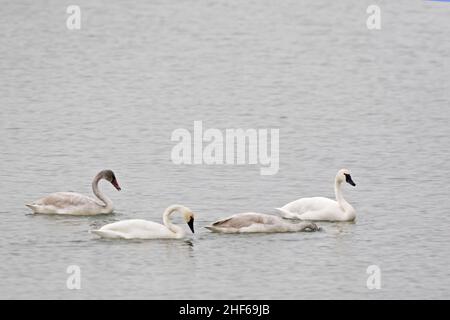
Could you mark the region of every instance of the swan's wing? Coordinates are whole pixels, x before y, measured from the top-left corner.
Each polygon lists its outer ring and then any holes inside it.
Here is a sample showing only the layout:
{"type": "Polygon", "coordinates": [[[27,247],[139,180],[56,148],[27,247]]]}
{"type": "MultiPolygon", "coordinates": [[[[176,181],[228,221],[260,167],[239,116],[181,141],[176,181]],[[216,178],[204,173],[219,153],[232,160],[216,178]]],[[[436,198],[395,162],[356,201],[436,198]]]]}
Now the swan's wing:
{"type": "Polygon", "coordinates": [[[308,211],[298,216],[302,220],[320,221],[323,220],[331,221],[335,220],[335,216],[329,211],[325,210],[318,210],[314,211],[308,211]]]}
{"type": "Polygon", "coordinates": [[[327,221],[345,221],[349,220],[338,204],[339,203],[335,202],[319,210],[314,210],[308,211],[299,215],[299,219],[304,220],[327,221]]]}
{"type": "Polygon", "coordinates": [[[105,230],[125,232],[131,232],[137,230],[142,230],[149,231],[158,230],[166,227],[158,223],[150,221],[139,219],[127,219],[129,220],[124,220],[105,225],[99,230],[105,230]]]}
{"type": "Polygon", "coordinates": [[[239,229],[247,227],[254,224],[274,224],[280,221],[278,217],[258,213],[254,213],[250,212],[251,213],[242,213],[231,216],[222,220],[217,221],[212,224],[213,227],[222,228],[232,228],[239,229]]]}
{"type": "Polygon", "coordinates": [[[175,233],[171,232],[168,228],[161,224],[150,221],[138,219],[131,219],[127,220],[124,220],[109,224],[104,226],[98,230],[91,231],[101,236],[110,237],[118,237],[128,239],[136,238],[139,239],[164,238],[172,238],[176,236],[175,233]]]}
{"type": "Polygon", "coordinates": [[[338,203],[336,201],[328,198],[320,197],[313,197],[311,198],[303,198],[289,203],[282,207],[281,209],[285,210],[291,213],[297,214],[301,214],[305,213],[309,211],[317,211],[321,210],[330,206],[336,205],[338,203]]]}
{"type": "Polygon", "coordinates": [[[67,192],[58,192],[60,193],[55,193],[47,196],[38,200],[30,205],[45,206],[52,206],[55,208],[61,208],[85,206],[87,204],[98,204],[96,201],[86,196],[77,193],[67,192]]]}
{"type": "Polygon", "coordinates": [[[278,232],[293,232],[310,230],[315,232],[318,228],[315,224],[307,222],[295,224],[287,222],[277,216],[258,213],[253,213],[241,213],[218,221],[207,227],[210,230],[214,232],[235,233],[252,233],[263,232],[267,233],[278,232]]]}

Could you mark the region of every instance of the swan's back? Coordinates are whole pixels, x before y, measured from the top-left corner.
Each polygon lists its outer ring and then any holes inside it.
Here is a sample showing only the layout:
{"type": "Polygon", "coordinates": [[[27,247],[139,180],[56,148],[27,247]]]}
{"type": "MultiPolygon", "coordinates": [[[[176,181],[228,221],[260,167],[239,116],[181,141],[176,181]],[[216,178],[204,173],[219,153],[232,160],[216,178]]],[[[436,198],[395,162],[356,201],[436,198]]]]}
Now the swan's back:
{"type": "Polygon", "coordinates": [[[59,193],[54,193],[40,199],[32,203],[26,205],[30,208],[36,213],[53,214],[76,214],[80,215],[87,214],[92,214],[93,212],[97,212],[103,207],[97,202],[91,198],[77,193],[69,192],[57,192],[59,193]]]}
{"type": "Polygon", "coordinates": [[[289,203],[281,208],[277,208],[280,212],[282,217],[289,219],[314,220],[315,221],[351,221],[355,219],[355,210],[349,205],[350,210],[346,212],[340,207],[338,202],[334,200],[322,197],[314,197],[312,198],[303,198],[289,203]]]}
{"type": "Polygon", "coordinates": [[[253,224],[275,224],[280,222],[280,219],[277,217],[264,214],[250,212],[248,213],[240,213],[218,221],[211,225],[215,227],[226,228],[234,228],[238,229],[248,227],[253,224]]]}
{"type": "Polygon", "coordinates": [[[104,226],[98,230],[92,230],[91,232],[105,238],[139,239],[173,238],[180,237],[180,235],[173,232],[163,225],[150,221],[139,219],[131,219],[127,220],[124,220],[109,224],[104,226]]]}
{"type": "Polygon", "coordinates": [[[319,228],[315,225],[310,223],[293,224],[285,221],[279,217],[265,214],[249,212],[250,213],[243,213],[234,215],[216,222],[206,228],[214,232],[231,233],[246,233],[269,232],[267,233],[276,232],[293,232],[304,231],[308,229],[315,232],[319,228]]]}
{"type": "Polygon", "coordinates": [[[339,204],[336,201],[328,198],[322,197],[312,197],[308,198],[303,198],[289,203],[281,208],[290,212],[301,214],[310,211],[318,211],[330,206],[335,206],[339,204]]]}

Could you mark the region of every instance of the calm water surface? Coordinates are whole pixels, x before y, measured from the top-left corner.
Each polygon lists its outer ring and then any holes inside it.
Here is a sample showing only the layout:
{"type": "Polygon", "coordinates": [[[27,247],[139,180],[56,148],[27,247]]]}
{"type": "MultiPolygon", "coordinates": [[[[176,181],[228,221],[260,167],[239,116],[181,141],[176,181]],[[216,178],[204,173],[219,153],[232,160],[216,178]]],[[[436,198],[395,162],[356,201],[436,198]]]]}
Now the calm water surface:
{"type": "Polygon", "coordinates": [[[370,298],[450,298],[450,128],[450,64],[450,4],[424,1],[381,1],[382,30],[370,31],[365,27],[366,9],[373,1],[271,1],[134,1],[133,5],[117,1],[76,1],[82,10],[82,30],[69,32],[65,25],[65,5],[56,1],[4,1],[0,6],[0,146],[0,258],[0,298],[66,298],[235,299],[370,298]],[[193,120],[202,120],[205,128],[280,128],[280,173],[261,177],[258,166],[175,166],[170,159],[172,131],[180,127],[193,131],[193,120]],[[273,209],[302,196],[333,196],[333,177],[342,166],[351,169],[357,188],[346,186],[343,193],[359,214],[355,223],[321,223],[323,231],[314,233],[247,235],[219,235],[210,233],[202,226],[230,214],[249,210],[275,214],[273,209]],[[186,204],[198,214],[195,236],[182,241],[113,241],[96,239],[87,230],[121,219],[140,218],[160,221],[164,208],[173,203],[186,204]],[[106,182],[100,186],[115,202],[117,214],[98,217],[59,217],[30,215],[24,204],[54,191],[74,191],[89,194],[92,177],[103,168],[114,168],[123,189],[119,194],[106,182]],[[67,266],[77,265],[81,267],[82,290],[66,289],[67,266]],[[378,265],[382,273],[382,290],[367,290],[367,266],[378,265]]]}

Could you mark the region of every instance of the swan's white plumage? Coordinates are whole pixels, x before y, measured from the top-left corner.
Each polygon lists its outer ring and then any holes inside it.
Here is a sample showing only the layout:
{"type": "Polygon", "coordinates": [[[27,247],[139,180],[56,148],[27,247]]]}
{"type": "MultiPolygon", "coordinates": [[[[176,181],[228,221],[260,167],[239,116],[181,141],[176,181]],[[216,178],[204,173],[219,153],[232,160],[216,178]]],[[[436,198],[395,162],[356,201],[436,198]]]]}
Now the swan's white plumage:
{"type": "Polygon", "coordinates": [[[109,224],[104,226],[98,230],[92,230],[91,232],[105,238],[118,239],[165,239],[182,238],[184,237],[184,233],[180,227],[180,232],[175,233],[171,231],[165,226],[161,224],[150,221],[139,219],[130,219],[109,224]]]}
{"type": "Polygon", "coordinates": [[[281,208],[275,208],[279,211],[283,218],[290,219],[325,221],[351,221],[355,219],[355,211],[353,210],[344,211],[339,205],[337,201],[328,198],[320,197],[313,197],[309,198],[303,198],[287,204],[281,208]]]}
{"type": "Polygon", "coordinates": [[[193,232],[193,226],[194,216],[190,209],[184,206],[178,205],[172,205],[165,210],[163,214],[163,219],[164,225],[150,221],[139,219],[131,219],[115,222],[104,226],[97,230],[91,230],[91,232],[103,238],[116,239],[179,239],[185,237],[185,232],[182,228],[171,223],[170,218],[171,214],[176,211],[182,213],[185,220],[193,232]]]}
{"type": "Polygon", "coordinates": [[[335,190],[336,200],[322,197],[301,198],[295,201],[291,202],[280,208],[276,208],[280,213],[283,218],[292,219],[324,221],[353,221],[356,217],[355,209],[343,198],[341,188],[342,182],[346,181],[351,184],[355,185],[351,178],[350,173],[347,169],[341,169],[337,174],[335,180],[335,190]]]}
{"type": "Polygon", "coordinates": [[[315,231],[319,229],[314,223],[291,223],[286,221],[279,217],[260,213],[249,212],[247,213],[242,213],[233,215],[215,222],[212,225],[205,227],[213,232],[230,233],[252,233],[265,232],[269,233],[284,232],[315,231]]]}

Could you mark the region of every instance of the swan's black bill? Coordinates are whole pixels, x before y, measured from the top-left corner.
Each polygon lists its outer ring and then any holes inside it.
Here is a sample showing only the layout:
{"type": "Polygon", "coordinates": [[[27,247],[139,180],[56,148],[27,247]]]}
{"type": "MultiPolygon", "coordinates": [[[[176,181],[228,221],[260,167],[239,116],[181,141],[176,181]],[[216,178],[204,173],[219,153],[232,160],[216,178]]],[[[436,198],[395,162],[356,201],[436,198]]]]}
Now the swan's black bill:
{"type": "Polygon", "coordinates": [[[111,182],[114,187],[119,191],[121,191],[121,188],[118,183],[116,178],[114,178],[112,182],[111,182]]]}
{"type": "Polygon", "coordinates": [[[191,218],[187,223],[192,232],[193,234],[194,232],[194,218],[191,218]]]}
{"type": "Polygon", "coordinates": [[[356,185],[352,179],[351,175],[349,174],[345,174],[346,178],[346,182],[353,186],[357,186],[356,185]]]}

